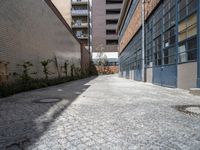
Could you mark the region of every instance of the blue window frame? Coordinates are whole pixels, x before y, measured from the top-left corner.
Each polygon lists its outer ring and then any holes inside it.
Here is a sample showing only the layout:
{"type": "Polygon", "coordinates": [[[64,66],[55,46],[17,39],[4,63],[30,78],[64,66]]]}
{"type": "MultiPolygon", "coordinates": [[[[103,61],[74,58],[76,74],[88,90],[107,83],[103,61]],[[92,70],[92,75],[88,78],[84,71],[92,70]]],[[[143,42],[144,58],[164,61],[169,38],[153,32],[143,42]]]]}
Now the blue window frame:
{"type": "Polygon", "coordinates": [[[179,0],[178,3],[179,21],[184,19],[189,15],[193,13],[197,10],[198,2],[198,0],[179,0]]]}
{"type": "MultiPolygon", "coordinates": [[[[198,39],[197,32],[197,15],[197,6],[198,0],[163,0],[154,12],[149,17],[145,24],[145,63],[146,67],[151,67],[151,62],[153,62],[153,66],[158,67],[156,66],[169,65],[179,63],[183,63],[197,60],[198,39]]],[[[141,28],[127,46],[120,56],[120,66],[125,69],[136,69],[141,68],[142,60],[142,55],[141,51],[142,47],[141,38],[141,28]]]]}
{"type": "Polygon", "coordinates": [[[153,35],[152,37],[153,33],[153,20],[151,17],[147,22],[145,26],[145,61],[146,67],[151,67],[151,65],[153,58],[153,35]]]}
{"type": "Polygon", "coordinates": [[[142,56],[142,51],[141,53],[142,46],[141,37],[142,39],[141,29],[136,35],[130,42],[124,50],[119,57],[120,59],[120,66],[121,72],[124,71],[128,70],[139,69],[141,68],[142,56]]]}
{"type": "Polygon", "coordinates": [[[179,18],[178,31],[178,40],[179,44],[178,51],[178,61],[179,63],[183,63],[197,60],[197,18],[197,0],[179,0],[178,3],[179,8],[178,9],[179,18]]]}
{"type": "Polygon", "coordinates": [[[153,65],[156,66],[161,66],[162,64],[162,40],[163,24],[163,13],[162,4],[161,4],[154,14],[153,19],[153,57],[154,55],[153,60],[153,65]]]}
{"type": "Polygon", "coordinates": [[[174,64],[176,63],[176,45],[175,47],[176,41],[176,6],[176,1],[174,0],[165,0],[163,4],[163,25],[164,23],[163,32],[164,30],[163,37],[163,65],[174,64]]]}

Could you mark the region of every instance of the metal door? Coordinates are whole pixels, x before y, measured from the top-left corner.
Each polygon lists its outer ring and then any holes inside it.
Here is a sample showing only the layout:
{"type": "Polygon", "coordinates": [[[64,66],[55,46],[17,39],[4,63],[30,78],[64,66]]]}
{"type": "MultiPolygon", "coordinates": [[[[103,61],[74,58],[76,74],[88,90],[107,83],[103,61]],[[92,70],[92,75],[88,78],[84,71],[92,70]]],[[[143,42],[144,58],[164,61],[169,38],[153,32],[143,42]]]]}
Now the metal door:
{"type": "Polygon", "coordinates": [[[142,81],[142,70],[141,69],[137,69],[135,70],[134,71],[134,80],[138,81],[142,81]]]}
{"type": "Polygon", "coordinates": [[[153,68],[153,83],[159,85],[169,87],[175,87],[173,88],[177,87],[177,66],[175,65],[169,65],[167,66],[157,67],[153,68]]]}

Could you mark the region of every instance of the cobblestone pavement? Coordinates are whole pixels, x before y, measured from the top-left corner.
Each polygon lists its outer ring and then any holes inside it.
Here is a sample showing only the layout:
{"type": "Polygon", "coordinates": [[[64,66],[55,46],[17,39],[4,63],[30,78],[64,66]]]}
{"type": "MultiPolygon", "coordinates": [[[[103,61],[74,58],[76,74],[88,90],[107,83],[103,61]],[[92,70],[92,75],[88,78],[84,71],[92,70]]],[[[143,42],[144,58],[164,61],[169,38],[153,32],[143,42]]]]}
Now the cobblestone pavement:
{"type": "Polygon", "coordinates": [[[85,149],[92,150],[100,149],[105,150],[109,149],[114,150],[155,150],[159,149],[164,150],[200,150],[200,116],[186,114],[178,111],[174,106],[181,105],[200,105],[200,97],[191,95],[185,90],[166,88],[146,83],[142,83],[120,78],[113,76],[102,76],[95,78],[90,78],[82,80],[47,88],[19,94],[0,100],[0,150],[8,149],[9,150],[61,150],[81,150],[85,149]],[[56,103],[39,103],[35,100],[45,99],[46,98],[58,98],[63,99],[56,103]]]}

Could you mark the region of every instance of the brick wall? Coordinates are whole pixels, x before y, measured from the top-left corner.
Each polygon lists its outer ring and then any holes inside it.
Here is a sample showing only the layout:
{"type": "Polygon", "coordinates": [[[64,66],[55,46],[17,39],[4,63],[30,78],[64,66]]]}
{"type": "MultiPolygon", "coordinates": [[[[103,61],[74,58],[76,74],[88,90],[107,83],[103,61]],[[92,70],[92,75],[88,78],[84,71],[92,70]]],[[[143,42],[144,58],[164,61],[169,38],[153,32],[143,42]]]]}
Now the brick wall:
{"type": "Polygon", "coordinates": [[[141,2],[141,1],[137,4],[137,8],[135,9],[135,13],[133,15],[127,28],[122,38],[121,37],[121,41],[119,41],[119,52],[121,52],[126,46],[130,41],[132,38],[134,36],[141,26],[141,8],[142,10],[141,5],[142,7],[141,2]]]}
{"type": "MultiPolygon", "coordinates": [[[[57,57],[59,65],[62,66],[65,60],[69,60],[71,63],[75,64],[80,67],[81,51],[80,44],[72,34],[61,21],[47,4],[44,0],[7,0],[5,1],[0,1],[0,62],[9,62],[8,67],[8,74],[10,74],[9,78],[13,78],[12,74],[15,72],[20,73],[22,70],[16,64],[21,64],[25,61],[31,61],[34,65],[32,72],[38,72],[34,77],[40,78],[43,77],[40,61],[46,59],[51,59],[55,56],[57,57]]],[[[52,63],[49,67],[50,71],[56,73],[55,69],[55,65],[52,63]]]]}
{"type": "Polygon", "coordinates": [[[158,4],[161,0],[146,0],[145,3],[145,19],[147,19],[154,9],[158,4]]]}
{"type": "MultiPolygon", "coordinates": [[[[141,15],[142,11],[141,13],[142,7],[142,0],[140,0],[140,1],[137,5],[137,7],[134,14],[133,15],[127,28],[123,36],[119,42],[119,52],[122,52],[123,50],[140,28],[141,26],[141,15]]],[[[150,14],[151,14],[154,9],[158,4],[161,0],[146,0],[145,3],[145,18],[147,19],[150,14]]]]}

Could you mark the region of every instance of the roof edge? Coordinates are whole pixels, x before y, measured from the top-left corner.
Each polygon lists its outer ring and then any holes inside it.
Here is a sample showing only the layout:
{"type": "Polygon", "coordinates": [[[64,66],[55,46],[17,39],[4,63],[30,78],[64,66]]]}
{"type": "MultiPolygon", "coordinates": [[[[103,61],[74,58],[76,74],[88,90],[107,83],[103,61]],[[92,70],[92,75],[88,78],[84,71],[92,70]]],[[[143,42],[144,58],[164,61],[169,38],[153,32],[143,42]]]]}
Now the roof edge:
{"type": "Polygon", "coordinates": [[[118,33],[121,28],[121,26],[125,20],[125,19],[127,15],[128,10],[130,6],[130,4],[132,0],[124,0],[124,2],[123,2],[121,11],[119,19],[117,25],[116,31],[117,31],[118,33]]]}
{"type": "Polygon", "coordinates": [[[64,18],[60,12],[57,8],[53,3],[51,0],[44,0],[50,8],[51,8],[54,13],[64,25],[72,35],[78,42],[81,46],[82,45],[80,41],[76,36],[72,29],[71,29],[69,25],[64,18]]]}

